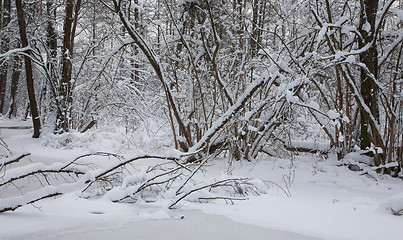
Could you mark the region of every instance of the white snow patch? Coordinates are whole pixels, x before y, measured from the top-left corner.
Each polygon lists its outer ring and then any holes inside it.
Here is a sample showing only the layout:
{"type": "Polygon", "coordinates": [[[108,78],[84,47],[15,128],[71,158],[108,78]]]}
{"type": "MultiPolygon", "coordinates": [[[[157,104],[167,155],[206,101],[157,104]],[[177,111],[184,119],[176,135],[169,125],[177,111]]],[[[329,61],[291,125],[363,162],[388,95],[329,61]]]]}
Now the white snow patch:
{"type": "Polygon", "coordinates": [[[386,200],[379,207],[380,210],[386,211],[395,215],[398,215],[403,216],[403,192],[395,195],[394,195],[386,200]]]}
{"type": "Polygon", "coordinates": [[[335,110],[330,110],[327,112],[327,116],[331,119],[334,120],[339,118],[340,116],[340,114],[335,110]]]}
{"type": "Polygon", "coordinates": [[[366,31],[368,34],[371,30],[371,25],[367,22],[365,22],[362,27],[362,30],[366,31]]]}

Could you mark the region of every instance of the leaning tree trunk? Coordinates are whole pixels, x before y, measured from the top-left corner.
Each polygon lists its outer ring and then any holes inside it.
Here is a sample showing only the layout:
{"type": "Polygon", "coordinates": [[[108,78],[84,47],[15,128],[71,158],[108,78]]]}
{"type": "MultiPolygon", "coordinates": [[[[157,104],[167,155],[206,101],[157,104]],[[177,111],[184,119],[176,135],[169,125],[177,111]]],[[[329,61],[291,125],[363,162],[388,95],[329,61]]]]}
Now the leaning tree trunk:
{"type": "MultiPolygon", "coordinates": [[[[27,87],[32,118],[34,130],[33,138],[38,138],[40,135],[40,130],[41,126],[35,96],[35,92],[33,78],[32,65],[30,57],[30,50],[26,50],[24,56],[27,87]]],[[[23,48],[28,47],[28,42],[26,30],[26,25],[21,0],[16,0],[17,15],[20,34],[22,45],[23,48]]]]}
{"type": "Polygon", "coordinates": [[[164,75],[162,66],[158,58],[155,54],[154,50],[145,42],[143,38],[130,22],[125,15],[121,8],[121,1],[115,0],[113,1],[114,7],[114,11],[119,17],[128,33],[134,41],[135,43],[147,58],[161,82],[165,93],[168,106],[170,106],[179,127],[179,131],[181,135],[185,138],[190,147],[192,143],[191,137],[182,119],[178,108],[164,75]]]}

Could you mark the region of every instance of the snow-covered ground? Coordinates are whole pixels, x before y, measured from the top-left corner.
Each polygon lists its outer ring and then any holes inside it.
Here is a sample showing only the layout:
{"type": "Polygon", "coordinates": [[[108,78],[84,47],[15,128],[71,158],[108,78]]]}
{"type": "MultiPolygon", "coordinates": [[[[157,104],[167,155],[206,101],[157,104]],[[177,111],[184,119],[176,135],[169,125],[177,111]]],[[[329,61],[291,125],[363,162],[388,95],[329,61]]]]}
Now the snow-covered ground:
{"type": "MultiPolygon", "coordinates": [[[[162,198],[150,203],[139,201],[133,204],[121,203],[113,203],[105,199],[87,199],[79,198],[77,193],[69,193],[56,198],[48,199],[22,207],[15,211],[0,214],[0,239],[119,239],[123,238],[138,239],[288,239],[300,240],[305,239],[364,239],[368,240],[389,239],[399,239],[403,237],[403,216],[395,216],[391,214],[391,209],[403,208],[403,181],[386,176],[374,178],[359,172],[353,172],[344,167],[331,156],[327,159],[310,155],[302,155],[287,159],[262,158],[254,162],[233,162],[229,164],[225,158],[221,157],[210,162],[213,166],[203,173],[205,179],[214,179],[221,175],[262,179],[272,182],[266,194],[248,196],[249,200],[236,202],[232,205],[220,200],[205,203],[181,201],[175,210],[167,210],[172,200],[162,198]]],[[[134,154],[137,150],[119,146],[128,142],[115,139],[119,134],[114,135],[87,133],[81,137],[77,134],[64,139],[69,148],[60,148],[60,139],[48,136],[37,139],[31,139],[31,129],[5,129],[1,126],[29,126],[30,122],[2,122],[0,124],[1,137],[7,144],[13,155],[31,152],[30,161],[47,164],[69,161],[80,155],[97,151],[114,151],[124,151],[124,155],[134,154]],[[80,141],[80,147],[68,141],[80,141]]],[[[0,190],[0,199],[17,195],[19,190],[11,186],[0,190]]],[[[151,161],[145,160],[135,164],[147,166],[151,161]]],[[[29,185],[22,188],[25,192],[34,187],[29,185]]],[[[135,139],[130,139],[134,146],[139,146],[135,139]]],[[[161,139],[161,145],[166,145],[167,139],[161,139]]],[[[150,145],[148,151],[153,150],[155,143],[150,145]]]]}

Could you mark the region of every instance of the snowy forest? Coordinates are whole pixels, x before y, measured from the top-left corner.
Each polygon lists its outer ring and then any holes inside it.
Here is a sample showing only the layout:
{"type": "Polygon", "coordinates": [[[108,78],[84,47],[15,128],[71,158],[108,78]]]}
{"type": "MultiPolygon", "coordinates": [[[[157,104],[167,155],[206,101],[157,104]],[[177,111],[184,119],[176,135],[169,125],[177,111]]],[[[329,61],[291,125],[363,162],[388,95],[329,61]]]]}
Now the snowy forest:
{"type": "MultiPolygon", "coordinates": [[[[290,198],[294,172],[290,171],[278,182],[230,176],[203,184],[197,176],[200,172],[209,171],[210,162],[219,159],[228,169],[240,163],[255,164],[261,159],[292,159],[293,165],[301,155],[322,160],[333,159],[336,166],[378,180],[383,177],[400,182],[403,176],[403,0],[391,0],[141,0],[0,0],[0,121],[26,121],[32,128],[26,130],[34,140],[55,148],[70,148],[85,137],[96,139],[96,134],[111,131],[126,137],[119,152],[105,148],[79,154],[62,163],[50,162],[50,165],[21,164],[32,152],[15,153],[5,137],[1,141],[0,188],[18,186],[20,194],[4,194],[0,203],[0,212],[12,211],[40,200],[79,190],[85,199],[100,195],[114,202],[128,202],[151,197],[169,199],[169,209],[175,209],[185,198],[200,201],[219,200],[232,203],[246,198],[247,192],[259,195],[274,187],[290,198]],[[87,159],[116,159],[113,165],[95,167],[87,159]],[[34,178],[42,186],[33,191],[24,192],[22,186],[34,178]],[[143,148],[149,144],[148,153],[139,152],[126,158],[122,149],[143,148]],[[155,162],[143,171],[132,164],[145,158],[155,162]],[[152,141],[141,144],[141,140],[153,137],[152,141]]],[[[390,209],[393,215],[403,215],[403,203],[400,209],[390,209]]]]}

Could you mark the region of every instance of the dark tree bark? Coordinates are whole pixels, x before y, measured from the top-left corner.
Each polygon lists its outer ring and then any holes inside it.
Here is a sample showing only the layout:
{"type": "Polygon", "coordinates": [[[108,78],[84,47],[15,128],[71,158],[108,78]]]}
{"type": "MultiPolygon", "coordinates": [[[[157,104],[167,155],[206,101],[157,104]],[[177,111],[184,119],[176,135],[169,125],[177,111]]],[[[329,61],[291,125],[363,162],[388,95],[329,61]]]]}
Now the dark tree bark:
{"type": "Polygon", "coordinates": [[[79,12],[80,12],[82,0],[78,0],[76,1],[72,1],[75,2],[74,10],[74,14],[73,19],[71,32],[70,37],[70,41],[71,55],[73,55],[74,43],[76,31],[78,23],[79,12]]]}
{"type": "Polygon", "coordinates": [[[63,63],[62,70],[62,76],[60,88],[60,92],[62,99],[61,113],[60,111],[57,116],[57,121],[56,132],[63,132],[68,131],[69,127],[69,116],[71,104],[69,104],[71,101],[71,82],[72,68],[71,55],[72,51],[71,36],[73,25],[73,20],[74,0],[66,0],[66,13],[64,27],[64,32],[62,54],[63,63]]]}
{"type": "Polygon", "coordinates": [[[3,5],[1,0],[0,1],[0,32],[2,30],[3,16],[3,5]]]}
{"type": "Polygon", "coordinates": [[[251,38],[253,39],[250,39],[251,56],[252,58],[256,55],[258,46],[258,32],[259,34],[258,24],[260,9],[261,2],[258,0],[253,0],[252,5],[253,3],[252,9],[253,7],[252,16],[252,29],[251,38]]]}
{"type": "Polygon", "coordinates": [[[47,91],[48,87],[50,86],[54,100],[50,103],[49,108],[42,109],[42,113],[44,118],[49,112],[53,112],[56,117],[60,111],[61,113],[60,103],[57,90],[55,87],[59,85],[59,77],[57,63],[57,35],[55,27],[56,25],[56,13],[57,7],[53,0],[46,0],[46,13],[47,17],[46,28],[47,57],[46,68],[47,73],[46,77],[47,77],[46,81],[41,90],[40,102],[42,102],[42,99],[46,99],[47,91]]]}
{"type": "MultiPolygon", "coordinates": [[[[360,48],[362,48],[369,44],[371,44],[367,51],[360,53],[360,61],[365,65],[367,69],[361,68],[360,72],[361,86],[361,93],[365,103],[369,108],[376,121],[379,121],[378,96],[379,90],[375,81],[378,77],[378,53],[375,37],[376,19],[379,0],[361,0],[360,23],[359,30],[362,37],[361,41],[359,42],[360,48]]],[[[370,126],[368,114],[362,110],[361,113],[361,149],[366,149],[370,148],[372,143],[376,147],[380,147],[381,140],[379,134],[376,134],[370,126]]],[[[381,164],[382,159],[381,155],[376,154],[375,159],[375,164],[377,165],[381,164]]],[[[386,152],[384,148],[382,152],[386,152]]]]}
{"type": "Polygon", "coordinates": [[[10,100],[10,104],[8,112],[8,118],[15,117],[17,112],[16,109],[16,96],[18,88],[19,81],[21,70],[21,58],[19,55],[15,55],[13,61],[13,70],[11,78],[11,87],[10,100]]]}
{"type": "Polygon", "coordinates": [[[81,4],[81,0],[73,1],[75,0],[66,0],[66,13],[64,25],[64,34],[63,38],[62,59],[63,64],[62,69],[62,75],[60,87],[59,91],[62,98],[61,105],[60,109],[57,116],[57,123],[55,131],[56,132],[60,133],[68,131],[70,129],[71,109],[73,100],[72,91],[72,62],[74,43],[75,34],[78,22],[78,17],[81,4]]]}
{"type": "Polygon", "coordinates": [[[49,50],[49,56],[48,69],[51,75],[51,81],[56,82],[57,77],[55,71],[55,65],[57,61],[56,56],[57,58],[57,36],[55,28],[56,20],[56,7],[53,0],[48,0],[46,4],[47,15],[48,19],[47,24],[47,43],[49,50]]]}
{"type": "MultiPolygon", "coordinates": [[[[5,0],[3,1],[2,12],[2,19],[1,23],[0,30],[4,30],[0,37],[0,53],[7,52],[9,49],[9,38],[7,33],[7,29],[5,29],[9,23],[11,19],[10,10],[11,12],[11,0],[5,0]]],[[[3,112],[5,97],[7,79],[8,69],[8,64],[7,60],[2,60],[4,61],[0,61],[0,114],[3,113],[3,112]]]]}
{"type": "MultiPolygon", "coordinates": [[[[26,49],[24,57],[26,77],[28,93],[30,108],[33,124],[34,130],[33,138],[38,138],[40,135],[41,126],[38,111],[37,105],[35,97],[35,92],[33,78],[32,65],[31,60],[29,56],[31,51],[26,49]]],[[[28,46],[28,42],[26,30],[26,24],[23,11],[22,6],[21,0],[16,0],[17,15],[19,28],[20,32],[20,36],[23,48],[28,46]]]]}
{"type": "MultiPolygon", "coordinates": [[[[134,11],[134,17],[135,27],[136,29],[140,29],[140,17],[139,10],[138,8],[139,4],[138,0],[134,0],[134,3],[136,7],[134,11]]],[[[141,67],[140,66],[138,63],[134,63],[134,72],[132,78],[135,83],[138,83],[139,81],[139,75],[141,73],[137,70],[141,67]]],[[[138,51],[137,46],[134,46],[134,52],[137,56],[138,55],[138,51]]]]}
{"type": "MultiPolygon", "coordinates": [[[[375,26],[375,21],[378,4],[378,0],[361,0],[360,32],[362,37],[359,48],[362,48],[373,41],[373,34],[375,26]]],[[[361,92],[363,97],[366,104],[370,109],[373,115],[376,116],[378,115],[376,107],[377,101],[377,90],[374,82],[367,71],[363,68],[361,68],[361,92]]],[[[365,65],[373,76],[373,77],[377,78],[377,71],[378,67],[377,60],[377,49],[376,44],[373,44],[368,50],[360,54],[360,61],[365,64],[365,65]]],[[[370,135],[368,131],[368,126],[366,114],[365,115],[362,111],[361,116],[361,148],[366,149],[364,148],[370,147],[371,140],[370,139],[370,135]]]]}

